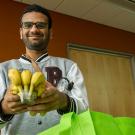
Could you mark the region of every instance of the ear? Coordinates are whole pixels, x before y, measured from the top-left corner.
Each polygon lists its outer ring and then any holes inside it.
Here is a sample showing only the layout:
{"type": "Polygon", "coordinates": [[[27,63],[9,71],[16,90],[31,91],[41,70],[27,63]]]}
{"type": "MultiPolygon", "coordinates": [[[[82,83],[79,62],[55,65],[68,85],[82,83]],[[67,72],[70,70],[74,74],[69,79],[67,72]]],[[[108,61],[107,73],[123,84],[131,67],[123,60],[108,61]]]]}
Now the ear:
{"type": "Polygon", "coordinates": [[[20,39],[22,39],[22,28],[20,28],[20,39]]]}

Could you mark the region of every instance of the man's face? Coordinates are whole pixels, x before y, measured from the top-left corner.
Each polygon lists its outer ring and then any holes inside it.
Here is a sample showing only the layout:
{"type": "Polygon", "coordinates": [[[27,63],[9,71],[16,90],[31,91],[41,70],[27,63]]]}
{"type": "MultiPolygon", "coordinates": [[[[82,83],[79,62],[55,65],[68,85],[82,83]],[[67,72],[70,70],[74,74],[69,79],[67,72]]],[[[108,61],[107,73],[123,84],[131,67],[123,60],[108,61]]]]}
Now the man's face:
{"type": "Polygon", "coordinates": [[[48,27],[48,20],[47,16],[44,15],[44,14],[37,12],[29,12],[25,14],[24,14],[22,18],[22,28],[20,28],[20,34],[21,38],[28,49],[33,50],[39,51],[44,50],[48,49],[47,48],[50,37],[50,29],[48,27]]]}

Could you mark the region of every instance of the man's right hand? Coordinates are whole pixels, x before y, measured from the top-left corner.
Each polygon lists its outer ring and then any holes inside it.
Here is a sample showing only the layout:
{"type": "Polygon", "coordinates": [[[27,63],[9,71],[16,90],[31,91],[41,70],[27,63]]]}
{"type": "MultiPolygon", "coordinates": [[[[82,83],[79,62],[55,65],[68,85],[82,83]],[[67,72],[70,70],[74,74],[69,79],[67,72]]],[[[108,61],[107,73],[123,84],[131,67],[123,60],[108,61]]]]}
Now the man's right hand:
{"type": "Polygon", "coordinates": [[[15,114],[28,111],[27,109],[28,105],[22,104],[20,100],[20,97],[18,95],[12,94],[12,90],[8,89],[6,92],[1,104],[3,113],[6,114],[15,114]]]}

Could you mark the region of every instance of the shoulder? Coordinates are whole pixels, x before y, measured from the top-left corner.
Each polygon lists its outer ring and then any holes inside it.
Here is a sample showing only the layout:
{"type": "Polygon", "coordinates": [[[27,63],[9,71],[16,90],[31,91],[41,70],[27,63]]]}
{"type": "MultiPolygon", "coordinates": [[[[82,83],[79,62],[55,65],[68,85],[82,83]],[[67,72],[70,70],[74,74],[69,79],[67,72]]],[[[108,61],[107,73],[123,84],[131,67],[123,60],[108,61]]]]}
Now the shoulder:
{"type": "Polygon", "coordinates": [[[12,60],[8,60],[0,63],[0,68],[4,68],[11,67],[17,64],[18,59],[10,59],[12,60]]]}
{"type": "Polygon", "coordinates": [[[50,56],[50,57],[49,61],[50,65],[55,65],[55,66],[60,68],[61,70],[66,72],[67,73],[72,69],[76,67],[77,69],[77,64],[73,61],[67,58],[58,57],[50,56]]]}
{"type": "Polygon", "coordinates": [[[50,56],[50,58],[51,60],[63,63],[74,64],[75,64],[75,62],[67,58],[59,57],[50,56]]]}
{"type": "Polygon", "coordinates": [[[8,60],[0,63],[0,66],[3,65],[14,63],[19,59],[10,59],[12,60],[8,60]]]}

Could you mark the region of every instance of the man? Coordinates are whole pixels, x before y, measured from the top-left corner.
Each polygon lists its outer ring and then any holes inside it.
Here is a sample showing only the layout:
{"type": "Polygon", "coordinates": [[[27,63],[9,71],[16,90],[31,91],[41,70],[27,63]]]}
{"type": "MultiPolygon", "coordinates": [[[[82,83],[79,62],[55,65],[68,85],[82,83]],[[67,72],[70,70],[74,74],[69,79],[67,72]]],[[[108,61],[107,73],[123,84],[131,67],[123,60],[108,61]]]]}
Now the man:
{"type": "Polygon", "coordinates": [[[53,57],[48,55],[47,49],[51,34],[52,21],[50,15],[46,9],[37,5],[33,4],[25,8],[22,17],[21,21],[20,36],[25,45],[26,50],[26,54],[24,54],[18,59],[11,60],[4,62],[0,64],[0,102],[1,100],[0,109],[0,127],[2,128],[1,133],[3,135],[34,135],[49,128],[58,123],[62,114],[67,113],[73,111],[77,113],[84,111],[88,108],[88,104],[86,91],[85,87],[83,83],[83,78],[81,73],[76,64],[70,60],[63,58],[53,57]],[[34,72],[35,68],[33,63],[33,59],[37,64],[39,69],[40,68],[47,79],[45,92],[42,94],[41,98],[36,99],[34,103],[30,105],[21,103],[20,97],[12,93],[12,91],[9,87],[10,83],[8,79],[8,70],[11,68],[15,68],[21,71],[28,69],[34,72]],[[38,113],[42,112],[46,112],[46,115],[44,116],[37,115],[33,117],[29,115],[29,111],[38,113]]]}

